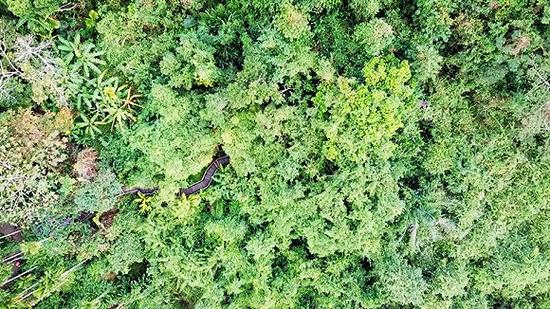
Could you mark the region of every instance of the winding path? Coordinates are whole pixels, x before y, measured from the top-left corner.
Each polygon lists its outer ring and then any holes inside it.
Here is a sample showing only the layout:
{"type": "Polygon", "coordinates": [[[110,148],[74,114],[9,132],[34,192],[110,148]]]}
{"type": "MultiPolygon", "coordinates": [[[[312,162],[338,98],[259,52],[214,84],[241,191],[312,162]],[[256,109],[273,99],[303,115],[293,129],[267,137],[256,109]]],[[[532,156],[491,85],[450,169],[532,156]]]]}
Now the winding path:
{"type": "MultiPolygon", "coordinates": [[[[213,177],[218,169],[229,164],[230,162],[230,157],[226,155],[213,160],[205,171],[201,180],[186,188],[181,188],[179,191],[179,195],[189,196],[207,188],[212,184],[213,177]]],[[[5,284],[0,285],[0,288],[5,289],[10,287],[21,272],[21,269],[23,256],[21,252],[16,252],[2,258],[2,263],[12,263],[12,274],[8,279],[5,284]]],[[[9,224],[0,224],[0,236],[4,236],[1,238],[10,239],[20,244],[23,240],[21,232],[16,226],[9,224]]],[[[117,195],[119,197],[139,193],[146,195],[154,195],[158,190],[158,188],[145,188],[135,187],[133,188],[123,189],[121,194],[117,195]]],[[[81,212],[76,221],[82,222],[91,218],[96,213],[81,212]]],[[[71,223],[75,220],[73,219],[71,223]]]]}
{"type": "MultiPolygon", "coordinates": [[[[209,187],[212,182],[212,179],[216,172],[219,168],[228,165],[230,162],[230,157],[226,155],[212,161],[209,165],[200,181],[193,184],[187,188],[183,188],[179,190],[179,196],[189,196],[205,189],[209,187]]],[[[117,196],[122,196],[140,193],[144,195],[151,195],[155,194],[158,190],[158,188],[148,188],[135,187],[131,188],[123,188],[122,193],[117,196]]]]}

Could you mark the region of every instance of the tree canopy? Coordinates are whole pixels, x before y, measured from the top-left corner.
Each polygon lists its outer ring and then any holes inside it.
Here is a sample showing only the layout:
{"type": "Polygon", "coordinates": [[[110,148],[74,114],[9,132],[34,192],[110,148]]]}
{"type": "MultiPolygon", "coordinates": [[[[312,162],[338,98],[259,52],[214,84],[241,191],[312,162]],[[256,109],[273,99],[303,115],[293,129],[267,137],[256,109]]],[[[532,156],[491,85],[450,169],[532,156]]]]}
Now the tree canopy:
{"type": "Polygon", "coordinates": [[[0,307],[79,308],[549,308],[550,304],[550,5],[546,1],[342,0],[125,0],[0,0],[0,222],[19,227],[26,241],[13,243],[8,235],[0,239],[2,258],[20,250],[20,257],[6,259],[0,266],[0,282],[11,281],[0,290],[0,307]],[[212,186],[190,197],[178,195],[179,190],[199,181],[210,162],[221,154],[229,155],[232,163],[216,172],[212,186]],[[154,195],[121,196],[122,187],[159,188],[154,195]],[[11,272],[15,261],[22,264],[20,277],[11,272]]]}

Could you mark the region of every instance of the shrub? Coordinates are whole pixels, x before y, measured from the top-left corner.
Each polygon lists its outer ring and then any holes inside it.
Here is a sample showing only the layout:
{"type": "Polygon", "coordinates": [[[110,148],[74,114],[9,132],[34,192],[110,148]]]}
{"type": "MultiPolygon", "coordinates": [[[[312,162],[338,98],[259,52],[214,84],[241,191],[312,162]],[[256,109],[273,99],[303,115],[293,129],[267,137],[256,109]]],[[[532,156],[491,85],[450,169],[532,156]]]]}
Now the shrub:
{"type": "Polygon", "coordinates": [[[90,182],[85,184],[75,192],[74,202],[77,211],[72,214],[77,215],[79,211],[84,211],[102,213],[111,209],[115,206],[116,200],[116,196],[121,193],[121,185],[116,180],[114,174],[106,170],[100,170],[96,178],[90,182]]]}
{"type": "Polygon", "coordinates": [[[55,15],[60,9],[61,4],[67,1],[61,0],[5,0],[8,10],[18,17],[19,19],[18,23],[20,26],[25,25],[28,30],[34,33],[49,36],[53,30],[59,28],[60,22],[55,17],[55,15]]]}

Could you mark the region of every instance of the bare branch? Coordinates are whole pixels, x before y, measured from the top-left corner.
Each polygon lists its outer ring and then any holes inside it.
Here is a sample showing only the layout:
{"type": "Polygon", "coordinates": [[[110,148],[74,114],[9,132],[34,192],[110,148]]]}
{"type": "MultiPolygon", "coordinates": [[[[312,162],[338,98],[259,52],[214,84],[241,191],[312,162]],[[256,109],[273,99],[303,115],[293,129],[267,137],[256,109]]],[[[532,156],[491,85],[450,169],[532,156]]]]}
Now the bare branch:
{"type": "Polygon", "coordinates": [[[10,263],[18,259],[23,257],[23,253],[22,252],[18,252],[18,253],[11,255],[3,259],[1,263],[10,263]]]}
{"type": "Polygon", "coordinates": [[[61,5],[58,10],[58,12],[60,12],[69,11],[74,9],[78,7],[80,5],[77,3],[68,3],[61,5]]]}
{"type": "Polygon", "coordinates": [[[24,276],[36,269],[38,267],[34,267],[16,276],[11,278],[0,284],[0,286],[3,286],[13,281],[18,279],[19,278],[24,276]]]}
{"type": "Polygon", "coordinates": [[[536,74],[539,79],[541,83],[545,85],[547,89],[550,89],[550,84],[546,78],[536,69],[534,69],[535,74],[536,74]]]}
{"type": "Polygon", "coordinates": [[[20,230],[16,230],[16,231],[6,234],[2,236],[0,236],[0,240],[8,237],[12,236],[21,232],[20,230]]]}

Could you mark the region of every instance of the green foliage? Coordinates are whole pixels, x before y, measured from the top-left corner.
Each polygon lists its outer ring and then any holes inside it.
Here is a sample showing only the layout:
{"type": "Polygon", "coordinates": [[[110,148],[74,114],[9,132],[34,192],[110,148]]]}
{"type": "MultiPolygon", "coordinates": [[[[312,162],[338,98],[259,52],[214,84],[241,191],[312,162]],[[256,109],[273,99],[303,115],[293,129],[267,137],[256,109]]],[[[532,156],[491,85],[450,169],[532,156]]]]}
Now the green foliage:
{"type": "Polygon", "coordinates": [[[280,13],[275,20],[275,24],[277,28],[281,31],[285,38],[290,39],[297,39],[307,35],[309,31],[308,20],[307,16],[289,2],[284,2],[281,9],[280,13]]]}
{"type": "MultiPolygon", "coordinates": [[[[51,230],[34,228],[35,235],[47,237],[21,246],[26,255],[25,267],[40,269],[0,296],[2,306],[27,289],[36,293],[23,303],[41,308],[148,308],[152,307],[243,308],[543,308],[548,306],[550,271],[549,231],[550,169],[550,83],[548,8],[542,1],[455,2],[446,0],[394,1],[332,0],[262,1],[110,0],[84,4],[74,13],[37,15],[58,17],[61,22],[56,43],[35,39],[29,47],[51,44],[59,47],[36,54],[55,60],[56,75],[39,75],[44,62],[35,56],[13,64],[22,74],[8,80],[15,102],[2,101],[2,109],[41,103],[39,110],[52,107],[76,118],[58,131],[73,133],[70,140],[60,140],[59,135],[40,135],[44,141],[25,148],[23,140],[37,130],[16,123],[35,123],[39,117],[16,121],[16,112],[3,113],[4,160],[11,160],[42,178],[53,199],[33,195],[18,207],[39,214],[43,208],[62,216],[51,230]],[[67,161],[75,142],[95,145],[103,168],[96,177],[72,179],[67,161]],[[231,165],[218,171],[210,188],[195,195],[179,198],[177,191],[199,180],[212,158],[223,151],[231,157],[231,165]],[[119,197],[122,185],[160,188],[154,196],[119,197]],[[90,221],[65,223],[83,210],[96,212],[90,221]],[[57,88],[46,86],[37,77],[55,77],[57,88]],[[62,157],[53,169],[43,158],[62,157]],[[63,93],[67,108],[57,98],[63,93]]],[[[6,42],[16,42],[32,26],[19,17],[20,33],[9,23],[6,42]]],[[[21,48],[8,47],[1,65],[5,68],[21,48]]],[[[30,181],[22,184],[35,191],[43,186],[30,181]]],[[[74,171],[86,164],[76,162],[74,171]]]]}
{"type": "Polygon", "coordinates": [[[63,62],[66,68],[66,77],[65,84],[74,108],[78,111],[79,116],[73,133],[82,141],[89,141],[103,134],[105,127],[110,126],[111,130],[117,128],[123,131],[127,123],[135,120],[134,109],[137,105],[136,101],[141,96],[132,92],[132,88],[125,84],[120,85],[118,77],[106,77],[106,71],[99,70],[105,63],[100,57],[104,52],[97,51],[95,45],[89,41],[82,43],[78,33],[72,43],[60,37],[61,44],[57,47],[63,54],[63,62]]]}
{"type": "Polygon", "coordinates": [[[115,207],[116,197],[121,191],[121,185],[117,182],[113,173],[102,169],[91,183],[87,184],[75,192],[74,203],[79,211],[85,210],[87,211],[103,213],[115,207]]]}
{"type": "Polygon", "coordinates": [[[105,123],[100,120],[98,120],[99,114],[95,114],[88,119],[88,117],[84,114],[80,114],[80,121],[75,124],[75,127],[80,130],[81,130],[82,134],[88,136],[92,138],[95,138],[96,134],[101,134],[102,132],[100,128],[100,127],[105,123]]]}
{"type": "Polygon", "coordinates": [[[71,42],[61,37],[59,39],[62,44],[57,47],[63,54],[63,61],[67,67],[68,66],[71,73],[83,73],[82,75],[86,78],[90,77],[91,72],[95,72],[97,74],[101,74],[100,66],[106,63],[99,58],[104,52],[94,50],[95,48],[94,44],[90,42],[86,42],[82,43],[80,35],[77,33],[71,42]]]}
{"type": "Polygon", "coordinates": [[[50,35],[53,30],[59,28],[60,22],[55,18],[55,14],[59,11],[60,5],[67,1],[61,0],[4,0],[8,10],[19,18],[18,27],[25,26],[30,32],[42,35],[50,35]]]}
{"type": "Polygon", "coordinates": [[[356,26],[354,33],[355,40],[357,41],[358,45],[364,51],[366,55],[373,56],[378,56],[389,46],[391,46],[394,35],[392,27],[383,20],[381,19],[373,19],[367,23],[363,23],[356,26]]]}
{"type": "Polygon", "coordinates": [[[207,45],[200,41],[196,35],[190,35],[188,36],[181,36],[179,46],[175,48],[175,53],[169,52],[164,55],[160,64],[160,72],[169,78],[171,86],[176,88],[181,87],[189,91],[193,85],[209,87],[212,87],[218,78],[219,73],[216,67],[213,55],[214,50],[207,45]]]}
{"type": "MultiPolygon", "coordinates": [[[[410,77],[410,71],[407,63],[403,62],[397,67],[388,67],[385,61],[379,58],[375,58],[365,65],[364,71],[365,85],[359,85],[356,90],[344,79],[339,80],[336,85],[318,93],[314,99],[320,106],[321,111],[328,110],[330,115],[326,121],[332,125],[325,129],[327,141],[325,158],[336,162],[349,160],[356,163],[365,162],[370,156],[389,158],[394,147],[390,140],[395,131],[402,126],[401,118],[407,110],[412,110],[407,102],[413,92],[405,83],[410,77]],[[378,152],[373,152],[374,148],[378,152]]],[[[338,165],[345,165],[344,161],[338,165]]]]}

